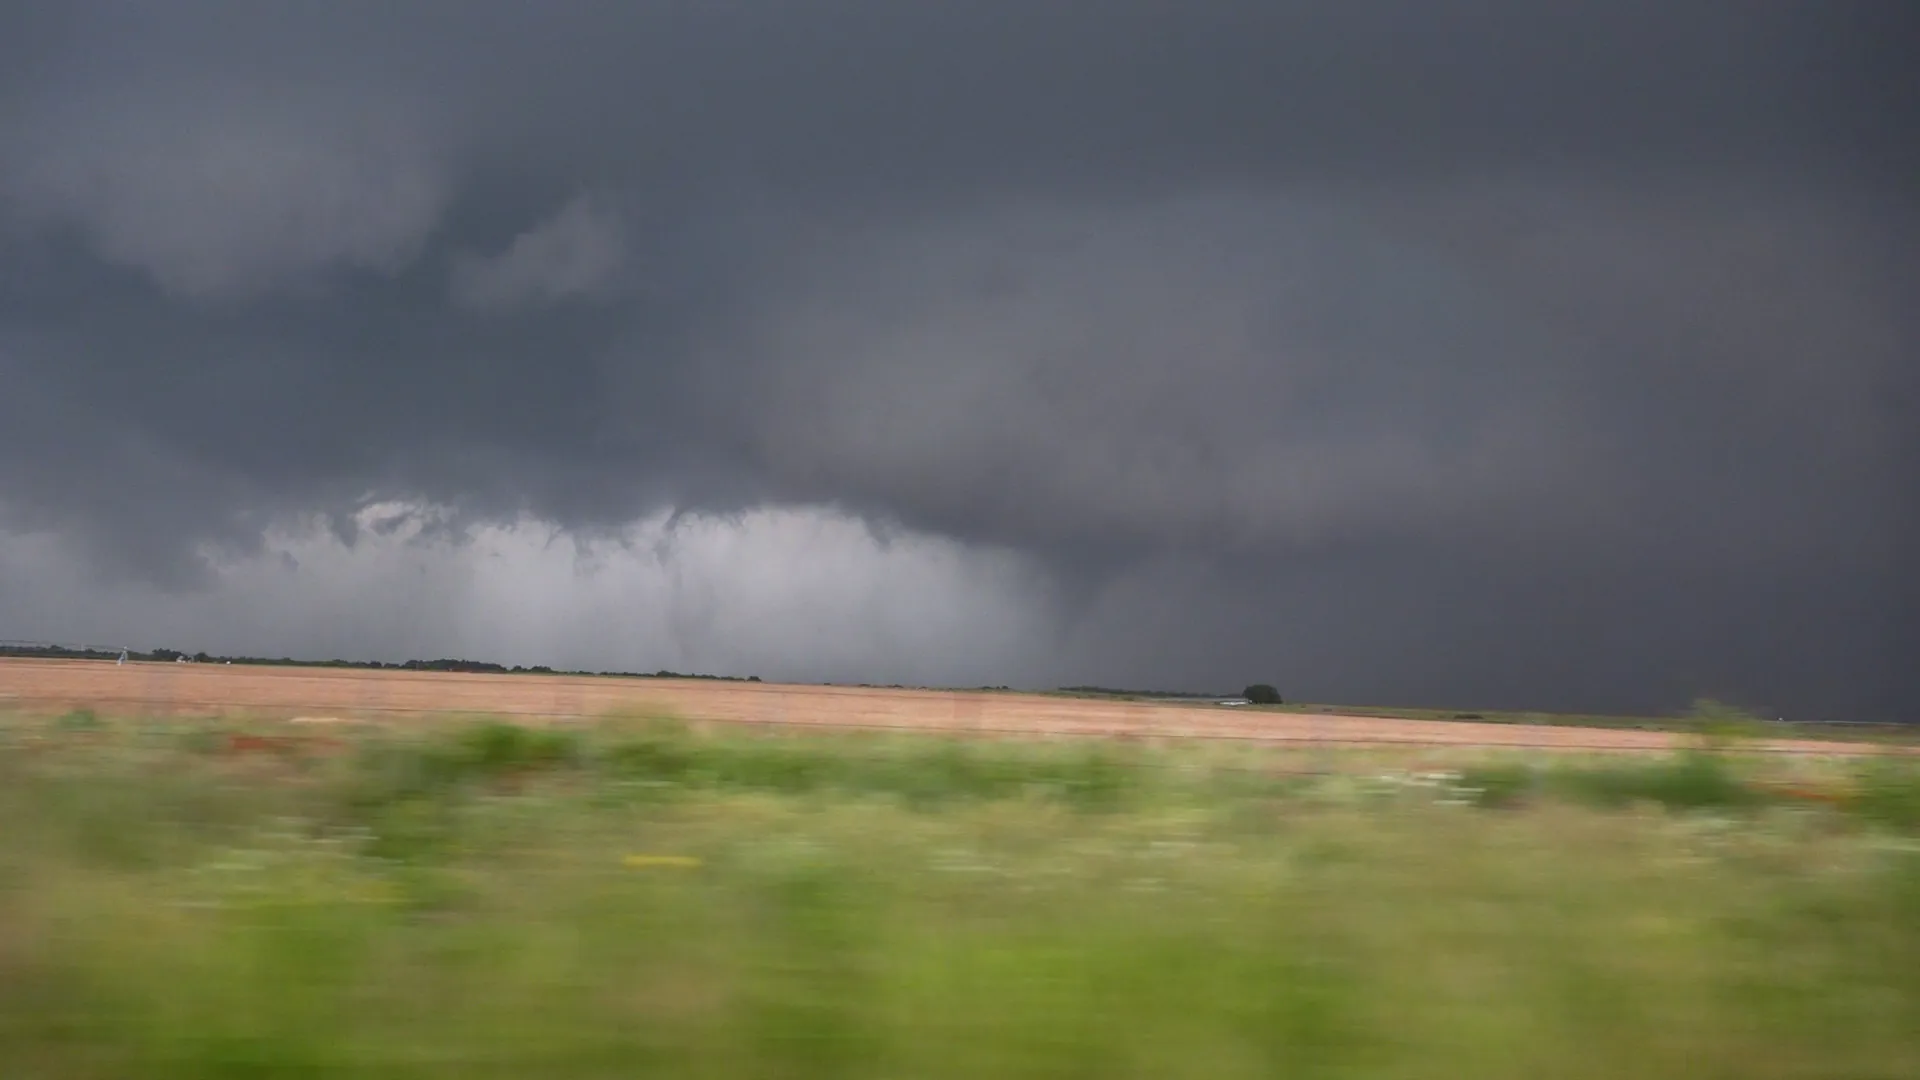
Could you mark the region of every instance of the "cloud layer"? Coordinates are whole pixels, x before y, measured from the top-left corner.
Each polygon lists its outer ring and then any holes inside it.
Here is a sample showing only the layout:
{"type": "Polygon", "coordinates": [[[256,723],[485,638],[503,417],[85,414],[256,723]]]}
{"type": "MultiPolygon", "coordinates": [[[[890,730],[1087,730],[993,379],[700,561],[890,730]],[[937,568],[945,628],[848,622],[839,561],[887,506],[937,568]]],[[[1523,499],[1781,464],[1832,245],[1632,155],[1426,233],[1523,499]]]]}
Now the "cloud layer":
{"type": "Polygon", "coordinates": [[[817,507],[761,511],[730,517],[656,515],[590,541],[577,540],[539,520],[487,524],[452,538],[437,530],[442,508],[371,505],[355,516],[361,531],[352,546],[324,527],[291,523],[271,530],[256,555],[217,559],[211,583],[186,595],[142,585],[103,585],[51,535],[16,535],[0,546],[0,604],[50,641],[141,649],[182,642],[217,652],[359,659],[447,656],[606,670],[669,670],[856,682],[881,669],[923,685],[984,685],[989,678],[1040,678],[1031,656],[1045,641],[1044,577],[1012,552],[970,549],[924,534],[877,535],[862,523],[817,507]]]}
{"type": "MultiPolygon", "coordinates": [[[[942,571],[861,539],[860,520],[970,559],[1016,558],[1033,578],[937,641],[873,618],[832,624],[836,653],[800,620],[713,614],[711,654],[794,675],[980,672],[979,679],[1226,685],[1271,675],[1312,696],[1660,708],[1705,692],[1806,711],[1896,714],[1915,697],[1916,384],[1917,102],[1900,50],[1918,20],[1894,1],[1569,4],[1116,3],[1101,6],[583,5],[557,12],[487,1],[281,10],[241,4],[51,5],[0,15],[0,255],[0,527],[14,537],[1,603],[57,555],[106,623],[162,625],[154,596],[199,612],[195,633],[253,626],[234,565],[271,565],[293,522],[323,521],[338,556],[302,558],[303,574],[357,581],[389,564],[362,511],[388,501],[445,508],[446,527],[414,545],[451,568],[470,556],[432,545],[473,530],[553,528],[590,543],[681,514],[831,515],[827,540],[760,525],[755,556],[701,571],[757,584],[722,607],[745,613],[813,558],[910,595],[957,597],[942,571]]],[[[376,608],[316,612],[312,640],[368,631],[400,653],[449,639],[376,608]]],[[[488,612],[598,611],[589,595],[529,585],[488,612]]],[[[34,609],[0,608],[6,632],[32,637],[60,605],[38,584],[34,609]]],[[[486,640],[542,657],[586,651],[555,632],[486,640]]],[[[265,590],[260,610],[319,605],[321,594],[265,590]]],[[[630,667],[669,646],[635,630],[630,667]]]]}
{"type": "Polygon", "coordinates": [[[450,281],[450,296],[457,304],[476,309],[504,309],[598,297],[610,289],[627,258],[620,218],[583,196],[569,202],[551,218],[518,234],[504,250],[493,256],[469,255],[457,260],[450,281]]]}

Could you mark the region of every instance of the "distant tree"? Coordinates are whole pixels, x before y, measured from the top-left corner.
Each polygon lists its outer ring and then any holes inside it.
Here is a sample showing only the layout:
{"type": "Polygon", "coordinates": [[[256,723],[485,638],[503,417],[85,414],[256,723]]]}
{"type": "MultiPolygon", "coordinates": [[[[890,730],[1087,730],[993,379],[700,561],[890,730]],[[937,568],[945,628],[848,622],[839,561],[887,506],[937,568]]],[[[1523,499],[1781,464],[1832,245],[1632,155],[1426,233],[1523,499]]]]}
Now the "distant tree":
{"type": "Polygon", "coordinates": [[[1279,692],[1274,686],[1267,684],[1254,684],[1247,687],[1243,692],[1243,696],[1254,705],[1276,705],[1283,704],[1283,699],[1279,692]]]}
{"type": "Polygon", "coordinates": [[[194,662],[201,663],[210,663],[212,659],[209,654],[204,651],[201,651],[194,654],[193,658],[194,662]]]}

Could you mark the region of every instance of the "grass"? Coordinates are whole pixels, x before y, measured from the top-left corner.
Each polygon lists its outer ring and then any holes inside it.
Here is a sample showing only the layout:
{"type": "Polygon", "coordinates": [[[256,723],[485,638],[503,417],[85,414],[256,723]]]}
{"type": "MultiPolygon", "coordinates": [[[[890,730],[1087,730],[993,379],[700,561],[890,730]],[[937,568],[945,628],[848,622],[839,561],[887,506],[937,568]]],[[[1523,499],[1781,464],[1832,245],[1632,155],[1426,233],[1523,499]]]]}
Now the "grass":
{"type": "Polygon", "coordinates": [[[1668,759],[1483,759],[1445,770],[1383,755],[1314,754],[1334,771],[1308,776],[1288,754],[858,736],[719,736],[643,721],[532,730],[478,720],[402,735],[372,731],[290,740],[287,727],[83,719],[0,726],[0,1077],[85,1077],[1593,1077],[1886,1078],[1920,1076],[1920,779],[1911,763],[1745,762],[1704,750],[1668,759]]]}

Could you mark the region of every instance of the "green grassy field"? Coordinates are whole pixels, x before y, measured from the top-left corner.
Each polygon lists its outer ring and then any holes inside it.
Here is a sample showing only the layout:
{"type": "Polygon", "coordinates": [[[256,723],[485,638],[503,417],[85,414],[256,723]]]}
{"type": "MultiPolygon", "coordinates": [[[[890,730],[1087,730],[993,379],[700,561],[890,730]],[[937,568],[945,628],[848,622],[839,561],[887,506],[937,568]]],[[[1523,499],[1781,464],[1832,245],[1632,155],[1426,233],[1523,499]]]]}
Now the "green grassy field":
{"type": "Polygon", "coordinates": [[[859,736],[713,736],[635,720],[540,732],[475,721],[402,734],[334,730],[296,742],[291,729],[77,717],[0,726],[0,1078],[273,1077],[1470,1077],[1907,1078],[1920,1075],[1920,777],[1913,762],[1748,761],[1700,752],[1663,760],[1487,758],[1422,773],[1390,755],[1134,749],[1092,742],[1033,745],[859,736]]]}

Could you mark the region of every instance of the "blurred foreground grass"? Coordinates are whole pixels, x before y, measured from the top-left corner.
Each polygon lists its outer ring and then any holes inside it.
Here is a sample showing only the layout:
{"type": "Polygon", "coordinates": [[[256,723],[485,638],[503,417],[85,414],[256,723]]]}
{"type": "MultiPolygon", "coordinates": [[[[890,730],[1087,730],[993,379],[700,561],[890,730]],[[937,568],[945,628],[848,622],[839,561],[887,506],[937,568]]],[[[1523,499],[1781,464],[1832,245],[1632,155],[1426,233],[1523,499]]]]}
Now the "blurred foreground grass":
{"type": "Polygon", "coordinates": [[[1102,743],[1031,745],[851,736],[711,736],[638,720],[538,731],[479,721],[405,733],[75,717],[0,725],[0,1077],[1273,1077],[1920,1077],[1920,778],[1911,762],[1743,761],[1699,752],[1670,759],[1416,759],[1300,751],[1153,750],[1102,743]]]}

